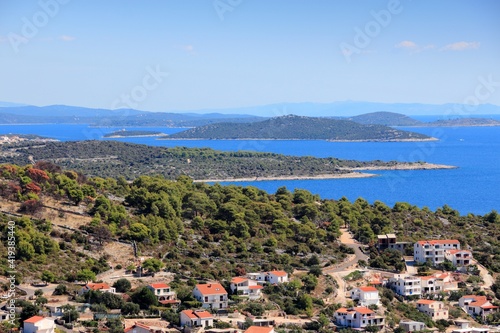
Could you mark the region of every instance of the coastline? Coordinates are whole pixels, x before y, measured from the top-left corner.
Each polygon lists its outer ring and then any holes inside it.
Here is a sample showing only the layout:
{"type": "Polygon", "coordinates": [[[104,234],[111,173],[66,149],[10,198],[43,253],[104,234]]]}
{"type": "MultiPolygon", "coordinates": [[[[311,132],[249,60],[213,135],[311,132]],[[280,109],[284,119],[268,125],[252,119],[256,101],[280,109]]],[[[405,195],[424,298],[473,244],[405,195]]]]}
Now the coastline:
{"type": "Polygon", "coordinates": [[[161,134],[153,134],[135,135],[119,135],[103,136],[103,138],[129,138],[146,137],[158,137],[164,135],[163,133],[161,134]]]}
{"type": "Polygon", "coordinates": [[[193,182],[206,182],[210,183],[231,182],[245,182],[262,181],[285,180],[311,180],[334,179],[366,178],[377,177],[381,175],[364,172],[359,171],[380,170],[400,170],[404,171],[417,170],[429,170],[452,169],[457,169],[457,166],[427,163],[403,163],[391,166],[373,166],[354,168],[343,168],[340,170],[349,171],[351,172],[336,174],[325,174],[302,176],[280,176],[258,177],[227,178],[223,179],[209,179],[193,180],[193,182]]]}
{"type": "Polygon", "coordinates": [[[211,182],[215,183],[222,182],[240,182],[261,181],[284,180],[311,180],[332,179],[355,178],[365,178],[376,177],[380,176],[376,174],[357,172],[348,172],[350,173],[332,174],[324,174],[304,176],[281,176],[259,177],[233,178],[221,179],[211,179],[193,180],[193,182],[211,182]]]}
{"type": "Polygon", "coordinates": [[[322,139],[309,139],[287,138],[282,139],[276,138],[179,138],[165,137],[161,136],[155,140],[189,141],[316,141],[339,142],[418,142],[437,141],[440,139],[432,137],[423,139],[402,139],[380,140],[375,139],[357,140],[344,140],[322,139]]]}

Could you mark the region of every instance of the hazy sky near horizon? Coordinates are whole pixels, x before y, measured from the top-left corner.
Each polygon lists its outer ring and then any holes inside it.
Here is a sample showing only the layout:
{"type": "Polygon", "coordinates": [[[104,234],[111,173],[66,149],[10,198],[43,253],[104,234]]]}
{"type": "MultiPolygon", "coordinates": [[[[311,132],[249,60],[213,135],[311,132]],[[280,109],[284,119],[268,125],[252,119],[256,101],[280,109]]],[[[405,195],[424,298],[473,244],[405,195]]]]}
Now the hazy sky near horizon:
{"type": "Polygon", "coordinates": [[[42,105],[61,104],[101,108],[131,108],[153,111],[186,110],[251,106],[285,102],[329,102],[350,100],[395,103],[489,103],[500,105],[500,1],[428,0],[365,0],[355,1],[315,0],[151,0],[147,1],[117,0],[44,0],[34,1],[0,0],[0,101],[42,105]]]}

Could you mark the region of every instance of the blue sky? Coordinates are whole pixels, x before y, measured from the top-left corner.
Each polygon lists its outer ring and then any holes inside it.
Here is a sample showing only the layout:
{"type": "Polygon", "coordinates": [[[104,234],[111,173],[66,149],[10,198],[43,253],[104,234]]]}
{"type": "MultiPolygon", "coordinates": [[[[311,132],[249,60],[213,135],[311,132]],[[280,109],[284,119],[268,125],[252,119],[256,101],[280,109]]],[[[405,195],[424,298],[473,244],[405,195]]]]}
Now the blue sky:
{"type": "Polygon", "coordinates": [[[313,102],[324,103],[347,100],[396,103],[429,103],[433,104],[479,102],[500,105],[500,1],[362,0],[358,1],[310,0],[151,0],[147,1],[115,0],[47,0],[33,1],[1,0],[0,8],[0,100],[37,105],[63,104],[99,108],[131,107],[142,110],[161,111],[240,107],[286,102],[313,102]]]}

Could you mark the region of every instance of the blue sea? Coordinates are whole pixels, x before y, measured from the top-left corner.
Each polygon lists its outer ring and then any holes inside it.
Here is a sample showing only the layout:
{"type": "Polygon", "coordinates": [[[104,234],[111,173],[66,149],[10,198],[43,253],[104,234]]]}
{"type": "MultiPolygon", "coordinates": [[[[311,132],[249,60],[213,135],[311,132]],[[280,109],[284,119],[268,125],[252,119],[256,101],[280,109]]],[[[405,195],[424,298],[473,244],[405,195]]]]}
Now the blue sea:
{"type": "MultiPolygon", "coordinates": [[[[252,185],[272,193],[282,186],[292,190],[297,188],[306,189],[324,198],[338,199],[344,196],[353,201],[361,197],[372,203],[378,199],[390,206],[398,202],[406,202],[421,207],[427,207],[434,210],[446,204],[464,214],[470,213],[482,215],[493,210],[500,210],[500,127],[416,128],[402,128],[436,137],[440,141],[430,142],[347,142],[305,141],[243,140],[239,141],[225,140],[158,140],[154,137],[107,139],[158,146],[208,147],[219,150],[232,151],[242,150],[272,152],[300,156],[333,157],[366,161],[375,160],[420,161],[457,166],[458,169],[410,171],[368,171],[380,175],[373,178],[315,180],[227,182],[221,184],[252,185]]],[[[12,133],[21,134],[36,134],[65,141],[76,140],[104,140],[103,135],[122,128],[94,128],[84,125],[43,124],[45,125],[0,125],[0,134],[12,133]]],[[[158,131],[169,134],[184,130],[177,128],[153,127],[139,127],[126,130],[143,130],[158,131]]]]}

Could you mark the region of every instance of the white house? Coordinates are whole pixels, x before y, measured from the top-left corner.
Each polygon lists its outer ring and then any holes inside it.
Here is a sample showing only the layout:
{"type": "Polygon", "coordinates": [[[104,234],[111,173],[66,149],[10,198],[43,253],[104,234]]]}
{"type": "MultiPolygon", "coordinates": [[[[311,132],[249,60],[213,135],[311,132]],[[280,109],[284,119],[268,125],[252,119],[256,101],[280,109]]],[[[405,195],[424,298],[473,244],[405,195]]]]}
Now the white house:
{"type": "Polygon", "coordinates": [[[193,291],[193,295],[196,299],[202,303],[202,308],[219,309],[224,309],[228,307],[228,293],[220,283],[210,283],[206,284],[197,284],[193,291]]]}
{"type": "Polygon", "coordinates": [[[276,284],[284,283],[289,281],[287,272],[279,270],[275,270],[267,272],[252,273],[248,273],[247,276],[250,279],[254,280],[263,284],[265,283],[276,284]]]}
{"type": "Polygon", "coordinates": [[[359,300],[359,304],[363,306],[375,305],[379,303],[379,295],[378,291],[375,287],[367,286],[363,286],[365,287],[360,287],[352,289],[351,292],[351,298],[354,300],[359,300]]]}
{"type": "Polygon", "coordinates": [[[486,296],[469,295],[465,295],[459,299],[459,306],[463,308],[469,315],[474,316],[479,316],[483,318],[483,319],[490,314],[497,312],[499,307],[492,304],[487,300],[486,296]]]}
{"type": "Polygon", "coordinates": [[[443,302],[431,300],[422,299],[417,301],[417,310],[431,317],[433,321],[441,319],[448,320],[448,308],[445,307],[443,302]]]}
{"type": "Polygon", "coordinates": [[[154,283],[147,286],[151,291],[152,291],[159,301],[172,300],[176,300],[176,294],[174,290],[172,290],[170,286],[164,283],[154,283]]]}
{"type": "Polygon", "coordinates": [[[23,322],[23,333],[55,333],[55,323],[52,319],[39,316],[34,316],[27,319],[23,322]]]}
{"type": "Polygon", "coordinates": [[[81,295],[91,290],[105,292],[114,293],[116,292],[115,288],[110,286],[106,283],[89,283],[82,287],[82,288],[79,293],[81,295]]]}
{"type": "Polygon", "coordinates": [[[414,276],[410,276],[402,274],[396,274],[391,278],[389,280],[388,285],[393,291],[402,296],[413,296],[417,295],[417,296],[421,295],[421,281],[419,277],[414,276]]]}
{"type": "Polygon", "coordinates": [[[445,258],[453,263],[454,266],[458,267],[467,266],[471,264],[472,255],[471,251],[465,250],[449,250],[445,252],[445,258]]]}
{"type": "Polygon", "coordinates": [[[366,307],[356,307],[352,308],[341,308],[336,311],[334,315],[336,325],[342,327],[347,327],[361,329],[367,326],[378,326],[381,330],[384,325],[384,317],[376,315],[374,311],[366,307]]]}
{"type": "Polygon", "coordinates": [[[244,333],[275,333],[274,329],[273,327],[265,326],[251,326],[246,330],[245,329],[244,333]]]}
{"type": "Polygon", "coordinates": [[[433,265],[437,265],[444,262],[445,258],[445,251],[450,250],[460,250],[460,242],[457,240],[422,240],[424,241],[419,241],[414,244],[414,260],[418,263],[425,263],[428,259],[433,265]]]}
{"type": "Polygon", "coordinates": [[[183,310],[180,314],[180,327],[202,327],[204,328],[208,326],[213,326],[213,315],[207,311],[203,310],[183,310]]]}
{"type": "Polygon", "coordinates": [[[252,300],[260,299],[262,295],[261,290],[264,288],[256,282],[258,281],[242,277],[234,277],[231,281],[230,288],[232,293],[240,296],[247,297],[252,300]]]}

